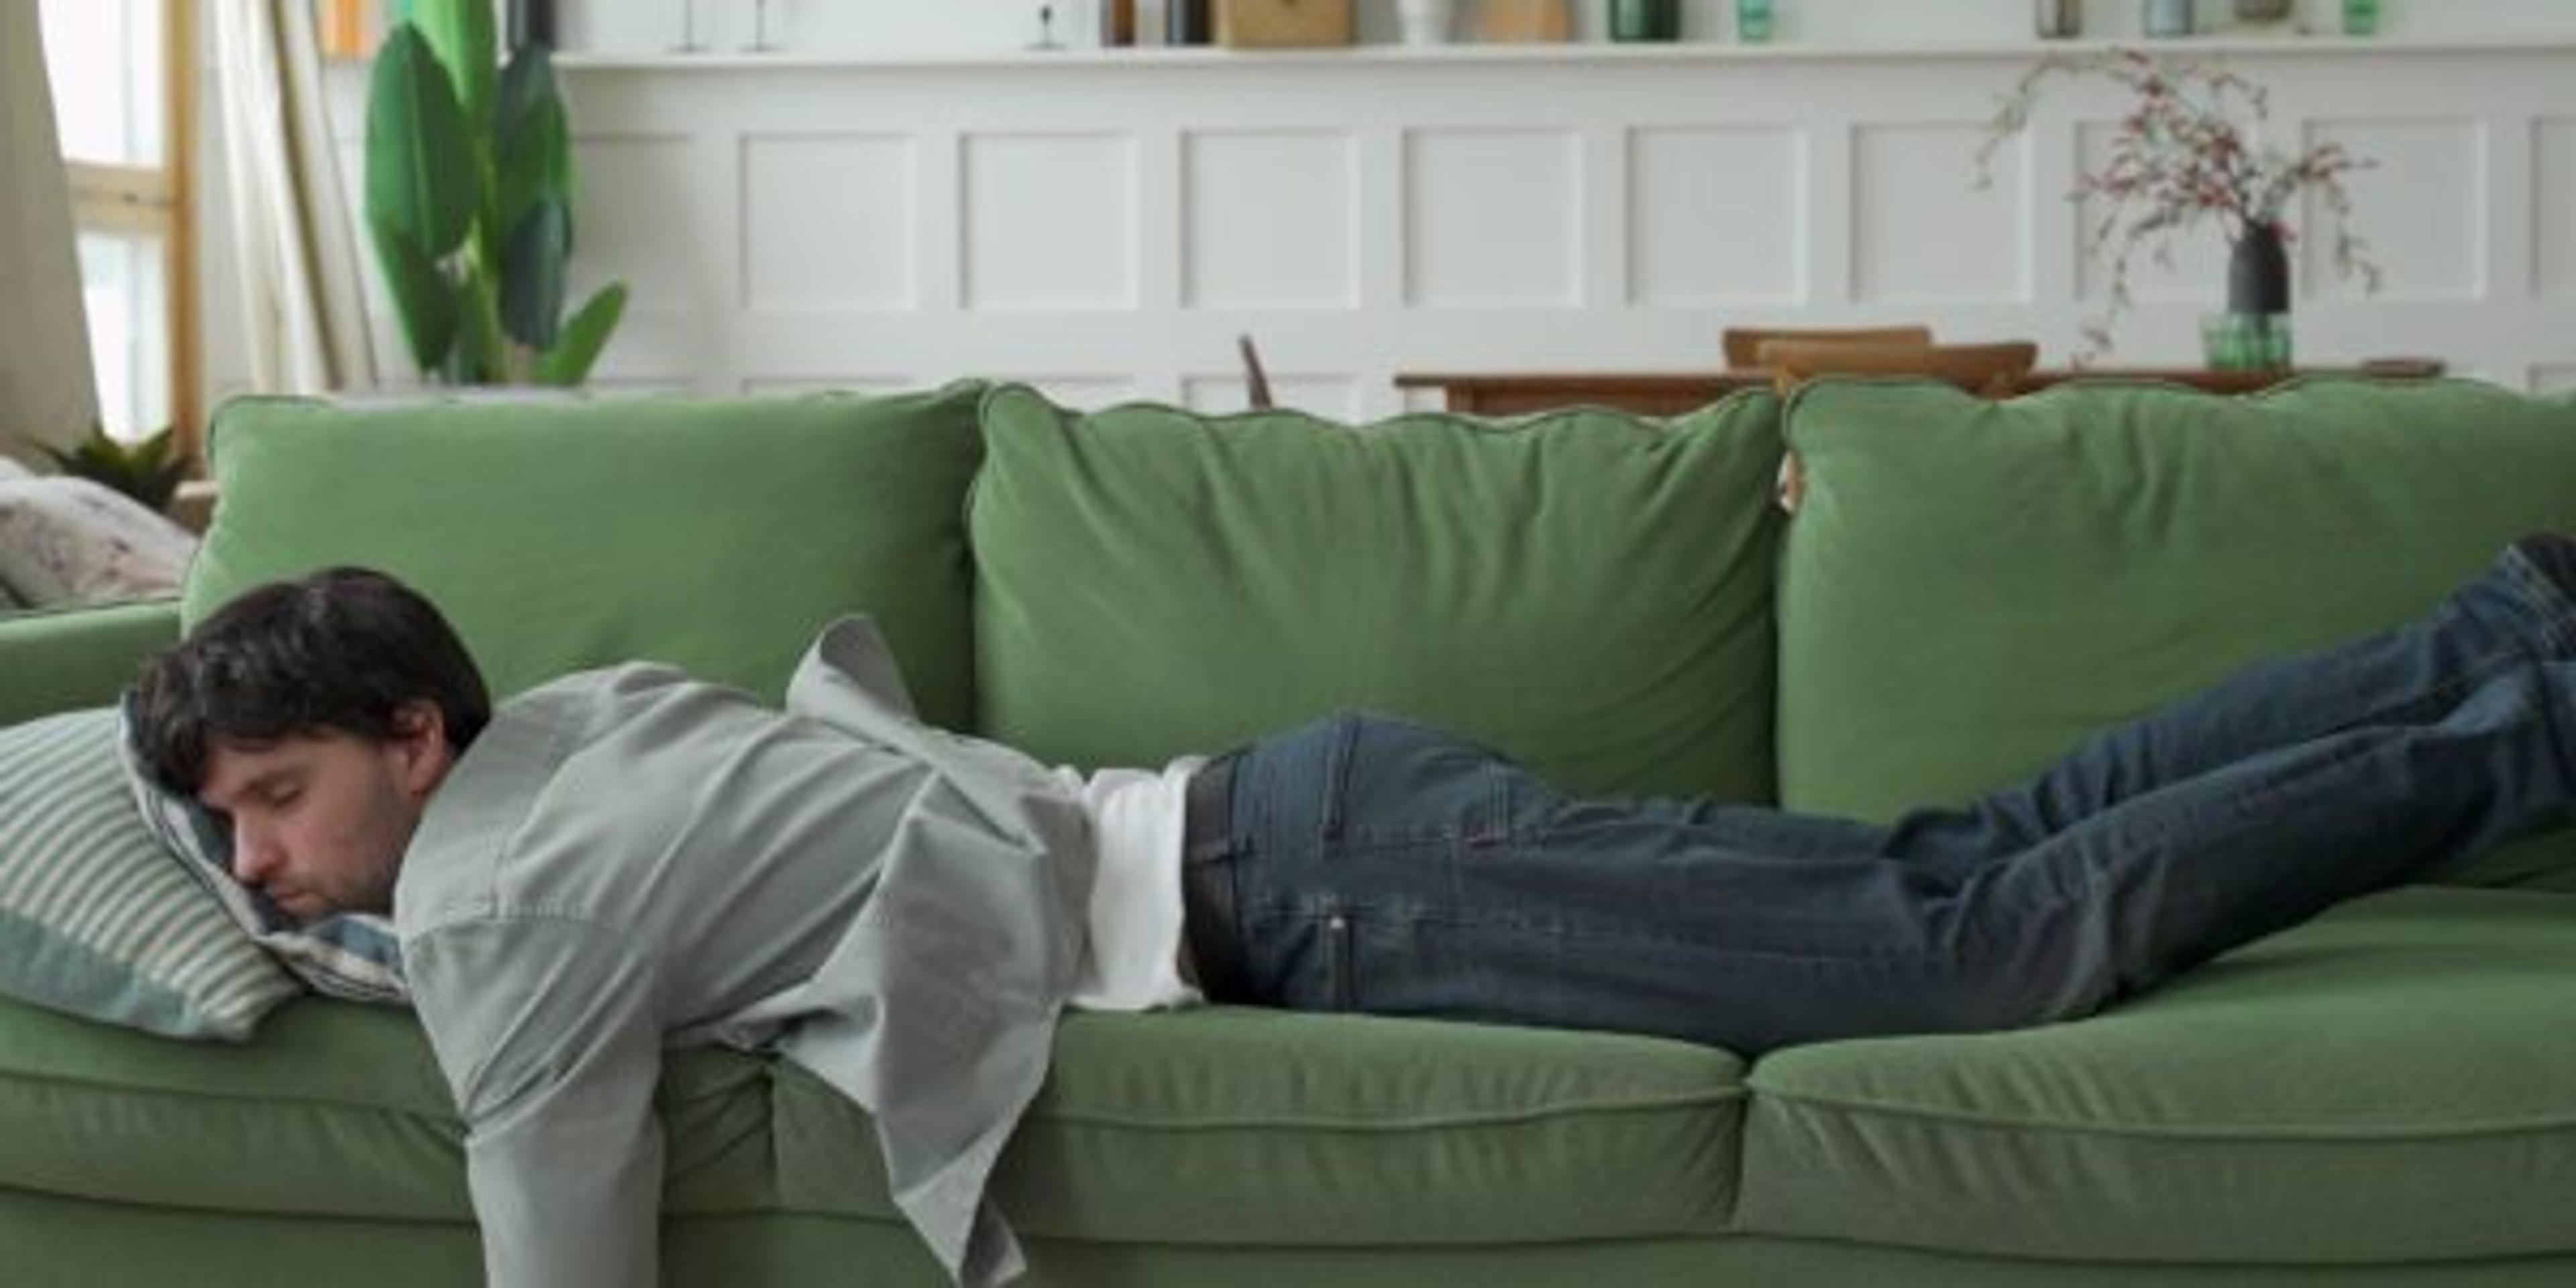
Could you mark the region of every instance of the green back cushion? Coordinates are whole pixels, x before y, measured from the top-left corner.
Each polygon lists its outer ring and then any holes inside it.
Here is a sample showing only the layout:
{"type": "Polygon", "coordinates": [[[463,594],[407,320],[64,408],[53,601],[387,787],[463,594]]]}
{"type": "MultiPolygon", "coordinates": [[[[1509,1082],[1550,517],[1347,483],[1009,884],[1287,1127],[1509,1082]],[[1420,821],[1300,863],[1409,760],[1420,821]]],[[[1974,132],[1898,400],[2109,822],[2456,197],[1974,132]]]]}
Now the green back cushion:
{"type": "Polygon", "coordinates": [[[57,715],[0,729],[0,994],[93,1019],[179,1037],[246,1039],[263,1014],[299,991],[295,982],[240,929],[155,837],[129,794],[117,750],[123,727],[114,707],[57,715]]]}
{"type": "Polygon", "coordinates": [[[2576,529],[2576,407],[2463,381],[2381,382],[2315,380],[2235,399],[2150,384],[2092,382],[1998,403],[1912,382],[1829,381],[1806,387],[1788,406],[1785,431],[1807,470],[1808,492],[1789,534],[1781,578],[1780,777],[1784,805],[1883,820],[1915,805],[1957,802],[2036,770],[2088,732],[2190,693],[2265,655],[2323,645],[2418,615],[2488,564],[2506,541],[2536,528],[2576,529]]]}
{"type": "Polygon", "coordinates": [[[1568,790],[1590,793],[1703,793],[1766,800],[1771,790],[1772,586],[1778,513],[1767,501],[1779,454],[1776,400],[1751,393],[1667,422],[1587,408],[1503,423],[1415,414],[1356,429],[1285,411],[1210,418],[1171,408],[1136,404],[1078,416],[1021,387],[998,387],[983,406],[989,459],[973,500],[981,729],[1049,761],[1083,766],[1156,764],[1177,753],[1215,751],[1344,707],[1384,711],[1438,724],[1511,754],[1568,790]]]}
{"type": "Polygon", "coordinates": [[[961,507],[981,453],[972,415],[981,387],[963,384],[935,392],[884,397],[442,404],[362,412],[309,401],[255,399],[228,403],[215,424],[212,448],[223,499],[182,601],[188,625],[252,584],[340,562],[376,566],[408,580],[442,606],[478,657],[498,697],[570,671],[639,658],[661,661],[777,699],[805,644],[833,616],[863,611],[879,618],[926,718],[954,726],[972,711],[968,576],[961,507]]]}

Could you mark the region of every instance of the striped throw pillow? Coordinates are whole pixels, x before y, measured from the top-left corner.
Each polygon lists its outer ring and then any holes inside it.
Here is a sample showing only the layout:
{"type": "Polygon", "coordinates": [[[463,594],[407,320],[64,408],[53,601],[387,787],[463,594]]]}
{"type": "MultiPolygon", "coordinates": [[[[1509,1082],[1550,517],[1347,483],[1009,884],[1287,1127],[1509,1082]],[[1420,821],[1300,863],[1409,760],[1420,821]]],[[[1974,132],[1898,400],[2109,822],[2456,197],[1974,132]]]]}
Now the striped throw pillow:
{"type": "Polygon", "coordinates": [[[98,1020],[180,1037],[246,1040],[266,1012],[299,992],[299,986],[167,854],[134,806],[120,767],[121,720],[114,707],[63,714],[0,729],[0,994],[98,1020]]]}

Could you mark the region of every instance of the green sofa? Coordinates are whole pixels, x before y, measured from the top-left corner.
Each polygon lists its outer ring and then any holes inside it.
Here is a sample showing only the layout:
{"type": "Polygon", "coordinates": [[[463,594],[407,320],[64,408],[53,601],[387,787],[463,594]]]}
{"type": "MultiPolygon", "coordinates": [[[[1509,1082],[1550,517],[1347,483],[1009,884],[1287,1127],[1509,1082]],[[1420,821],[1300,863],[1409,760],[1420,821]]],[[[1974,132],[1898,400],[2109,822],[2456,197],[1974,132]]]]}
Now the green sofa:
{"type": "MultiPolygon", "coordinates": [[[[2261,656],[2413,615],[2525,529],[2576,526],[2576,406],[2462,382],[2308,382],[2241,399],[2105,381],[1994,403],[1908,382],[1838,380],[1650,422],[1592,408],[1489,424],[1424,414],[1352,429],[1285,412],[1208,417],[1142,404],[1076,414],[1020,388],[968,385],[904,396],[346,409],[301,401],[234,402],[212,438],[225,498],[180,602],[0,621],[0,720],[109,702],[137,658],[241,586],[330,562],[389,566],[444,602],[504,693],[580,665],[651,656],[774,695],[805,638],[839,612],[880,618],[929,717],[1085,767],[1208,750],[1342,706],[1389,709],[1461,728],[1584,792],[1709,794],[1874,817],[1971,794],[2035,767],[2074,739],[2261,656]],[[1784,442],[1802,457],[1808,489],[1794,518],[1770,502],[1784,442]]],[[[2447,878],[2350,903],[2088,1020],[2015,1033],[1830,1042],[1761,1057],[1630,1036],[1243,1009],[1067,1018],[1049,1083],[1000,1167],[996,1195],[1029,1240],[1036,1285],[1790,1284],[2567,1283],[2576,1273],[2576,898],[2576,844],[2540,836],[2447,878]]],[[[0,1283],[265,1285],[317,1271],[382,1287],[474,1283],[479,1267],[455,1121],[419,1030],[402,1011],[305,998],[275,1011],[247,1045],[178,1043],[0,1000],[0,1283]]],[[[933,1284],[937,1271],[892,1211],[864,1116],[791,1065],[697,1050],[668,1066],[665,1262],[672,1285],[933,1284]]]]}

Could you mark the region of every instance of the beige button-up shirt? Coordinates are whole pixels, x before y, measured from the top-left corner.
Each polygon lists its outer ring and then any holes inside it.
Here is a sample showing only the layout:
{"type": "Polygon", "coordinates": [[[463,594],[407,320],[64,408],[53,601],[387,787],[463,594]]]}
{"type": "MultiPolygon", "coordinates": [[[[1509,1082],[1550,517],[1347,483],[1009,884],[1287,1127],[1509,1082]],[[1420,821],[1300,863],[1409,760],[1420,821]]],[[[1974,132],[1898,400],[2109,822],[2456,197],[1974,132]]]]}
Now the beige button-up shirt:
{"type": "Polygon", "coordinates": [[[780,1051],[872,1112],[896,1202],[954,1276],[981,1285],[1018,1272],[1018,1245],[983,1195],[992,1165],[1044,1075],[1055,1021],[1080,967],[1093,853],[1080,802],[1058,777],[1012,750],[933,729],[916,720],[882,641],[863,618],[828,628],[799,667],[782,712],[665,667],[638,664],[566,677],[505,702],[433,798],[398,879],[394,913],[414,1002],[467,1125],[468,1176],[493,1288],[633,1288],[654,1283],[663,1150],[651,1104],[664,1047],[706,1043],[780,1051]]]}

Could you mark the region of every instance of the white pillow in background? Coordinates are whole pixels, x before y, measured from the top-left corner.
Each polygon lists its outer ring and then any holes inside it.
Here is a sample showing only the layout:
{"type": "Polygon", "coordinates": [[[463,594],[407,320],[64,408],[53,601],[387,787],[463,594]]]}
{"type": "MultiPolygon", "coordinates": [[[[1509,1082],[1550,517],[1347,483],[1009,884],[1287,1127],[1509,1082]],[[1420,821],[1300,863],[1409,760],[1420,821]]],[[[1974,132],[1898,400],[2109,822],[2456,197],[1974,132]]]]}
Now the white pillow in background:
{"type": "Polygon", "coordinates": [[[198,540],[178,525],[105,486],[77,477],[0,477],[0,579],[22,600],[34,606],[172,594],[178,590],[198,540]]]}

